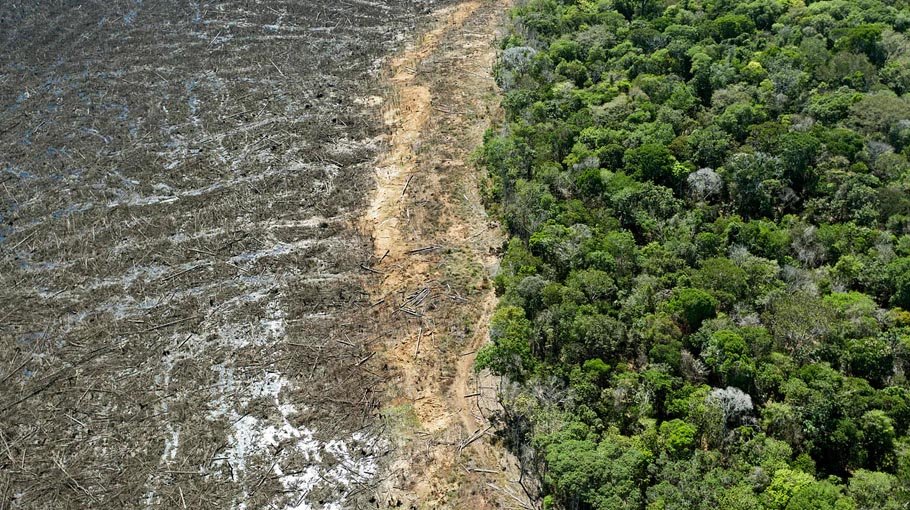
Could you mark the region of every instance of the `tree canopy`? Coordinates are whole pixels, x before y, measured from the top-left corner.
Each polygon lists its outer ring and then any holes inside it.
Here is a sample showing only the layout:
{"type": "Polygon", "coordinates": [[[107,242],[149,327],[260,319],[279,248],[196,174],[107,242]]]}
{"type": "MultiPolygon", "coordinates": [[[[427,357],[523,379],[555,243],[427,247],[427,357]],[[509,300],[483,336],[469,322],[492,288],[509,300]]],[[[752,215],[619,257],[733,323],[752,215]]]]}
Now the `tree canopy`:
{"type": "Polygon", "coordinates": [[[550,509],[898,509],[910,504],[910,222],[910,2],[875,0],[526,0],[513,9],[514,28],[505,39],[495,73],[503,94],[505,121],[487,133],[479,158],[490,174],[488,201],[510,232],[496,284],[502,304],[492,320],[491,343],[478,354],[478,367],[505,377],[514,387],[502,398],[523,454],[542,481],[550,509]]]}

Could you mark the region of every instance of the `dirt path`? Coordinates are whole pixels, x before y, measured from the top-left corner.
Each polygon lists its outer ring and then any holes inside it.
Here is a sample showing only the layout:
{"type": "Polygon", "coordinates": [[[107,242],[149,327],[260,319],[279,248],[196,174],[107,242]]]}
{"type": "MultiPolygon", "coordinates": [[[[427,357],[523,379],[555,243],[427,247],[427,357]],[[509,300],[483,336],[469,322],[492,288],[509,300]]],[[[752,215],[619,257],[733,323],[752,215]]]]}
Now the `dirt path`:
{"type": "Polygon", "coordinates": [[[481,143],[484,130],[499,113],[497,92],[490,73],[506,5],[487,0],[466,2],[439,12],[439,23],[389,64],[389,94],[385,97],[388,150],[377,168],[377,187],[362,226],[374,239],[374,258],[370,270],[377,273],[371,317],[375,325],[389,383],[387,403],[383,411],[392,430],[396,448],[389,475],[380,486],[380,504],[418,508],[521,508],[529,505],[520,485],[509,481],[517,478],[514,460],[490,441],[489,415],[495,405],[494,381],[481,380],[472,372],[475,353],[487,338],[486,328],[496,300],[489,278],[495,271],[502,239],[499,226],[488,219],[481,200],[482,173],[470,163],[472,151],[481,143]]]}

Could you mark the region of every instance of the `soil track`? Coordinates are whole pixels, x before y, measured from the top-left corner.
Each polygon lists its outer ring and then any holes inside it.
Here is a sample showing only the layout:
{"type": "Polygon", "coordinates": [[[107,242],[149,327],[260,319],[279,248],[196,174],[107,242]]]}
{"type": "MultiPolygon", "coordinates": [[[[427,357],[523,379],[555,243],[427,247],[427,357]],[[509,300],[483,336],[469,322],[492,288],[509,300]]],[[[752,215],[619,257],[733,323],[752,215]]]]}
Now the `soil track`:
{"type": "Polygon", "coordinates": [[[372,292],[377,304],[372,312],[384,341],[380,347],[390,374],[389,403],[385,409],[398,449],[378,496],[389,506],[471,508],[529,508],[533,505],[519,484],[515,460],[488,440],[492,435],[488,417],[496,408],[494,381],[476,377],[472,367],[476,351],[487,339],[487,325],[496,302],[490,279],[498,264],[497,252],[502,243],[500,227],[486,216],[481,199],[482,174],[471,164],[472,151],[481,143],[483,133],[499,112],[497,90],[490,74],[505,9],[501,1],[469,1],[440,12],[443,21],[391,62],[386,118],[391,130],[388,150],[377,169],[377,186],[362,227],[373,238],[374,256],[372,270],[382,273],[372,292]]]}

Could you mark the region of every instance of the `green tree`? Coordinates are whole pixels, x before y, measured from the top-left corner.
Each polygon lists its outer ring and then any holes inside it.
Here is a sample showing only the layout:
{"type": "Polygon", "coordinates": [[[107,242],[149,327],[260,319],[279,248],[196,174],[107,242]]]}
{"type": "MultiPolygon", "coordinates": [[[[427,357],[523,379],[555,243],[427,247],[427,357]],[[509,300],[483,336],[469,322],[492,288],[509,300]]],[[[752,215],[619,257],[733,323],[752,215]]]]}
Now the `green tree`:
{"type": "Polygon", "coordinates": [[[720,386],[733,386],[746,390],[751,389],[755,372],[754,361],[750,353],[749,347],[741,335],[731,330],[720,330],[712,334],[703,353],[706,362],[720,378],[720,386]]]}
{"type": "Polygon", "coordinates": [[[882,25],[865,24],[847,29],[834,30],[832,35],[836,38],[835,47],[836,50],[850,51],[865,54],[875,65],[880,66],[884,63],[886,55],[882,44],[881,37],[883,29],[882,25]]]}
{"type": "Polygon", "coordinates": [[[786,510],[855,510],[854,502],[842,494],[843,490],[840,486],[825,480],[821,481],[815,481],[797,489],[785,507],[786,510]]]}
{"type": "Polygon", "coordinates": [[[747,295],[749,288],[748,273],[727,258],[716,257],[701,261],[701,267],[692,275],[691,282],[697,288],[710,290],[720,303],[729,308],[740,299],[747,295]]]}
{"type": "Polygon", "coordinates": [[[891,291],[890,303],[895,306],[910,310],[910,257],[904,257],[893,260],[889,263],[886,269],[887,277],[891,291]]]}
{"type": "Polygon", "coordinates": [[[811,96],[807,107],[807,112],[823,122],[830,123],[834,123],[843,119],[848,115],[852,106],[863,98],[862,94],[845,87],[832,92],[824,93],[816,93],[811,96]]]}
{"type": "Polygon", "coordinates": [[[892,475],[860,469],[854,472],[849,482],[848,493],[856,503],[856,510],[896,510],[901,507],[896,500],[892,499],[898,482],[892,475]]]}
{"type": "Polygon", "coordinates": [[[752,33],[755,29],[755,25],[751,18],[743,15],[733,14],[729,14],[716,18],[713,23],[713,33],[716,38],[720,40],[730,39],[742,35],[746,35],[752,33]]]}
{"type": "Polygon", "coordinates": [[[894,361],[892,349],[890,343],[886,338],[879,336],[848,340],[844,354],[845,362],[853,375],[867,379],[875,385],[881,387],[894,371],[894,361]]]}
{"type": "Polygon", "coordinates": [[[591,440],[568,439],[551,444],[546,448],[547,483],[552,485],[555,494],[570,507],[602,510],[615,509],[640,509],[642,502],[640,486],[648,458],[628,439],[621,436],[608,436],[598,443],[591,440]]]}
{"type": "Polygon", "coordinates": [[[693,131],[687,139],[688,148],[692,155],[693,161],[699,165],[713,167],[719,166],[723,161],[733,143],[732,136],[719,126],[713,124],[704,128],[700,128],[693,131]]]}
{"type": "Polygon", "coordinates": [[[774,338],[777,347],[797,359],[801,360],[810,359],[830,332],[834,313],[831,307],[816,297],[804,294],[780,294],[770,299],[764,318],[774,338]]]}
{"type": "Polygon", "coordinates": [[[693,288],[677,288],[673,293],[666,306],[668,312],[678,318],[687,331],[693,332],[699,329],[704,321],[715,316],[718,303],[716,299],[708,293],[702,290],[693,288]]]}
{"type": "Polygon", "coordinates": [[[660,427],[660,432],[663,446],[671,455],[678,456],[682,455],[691,451],[695,444],[695,438],[697,430],[694,426],[678,418],[662,423],[660,427]]]}
{"type": "Polygon", "coordinates": [[[863,441],[868,457],[867,462],[868,466],[875,470],[888,467],[893,461],[892,457],[895,446],[896,434],[891,420],[884,411],[876,409],[868,411],[861,417],[860,424],[863,437],[863,441]]]}
{"type": "Polygon", "coordinates": [[[491,319],[490,336],[492,342],[481,348],[476,357],[476,370],[482,370],[487,369],[498,375],[506,375],[520,381],[525,379],[534,369],[536,362],[532,354],[531,345],[532,330],[530,322],[526,317],[523,309],[512,306],[498,308],[491,319]]]}
{"type": "Polygon", "coordinates": [[[626,171],[638,179],[649,180],[655,183],[673,185],[678,177],[674,172],[676,160],[664,145],[656,144],[646,144],[639,147],[628,150],[625,155],[624,160],[626,171]]]}
{"type": "Polygon", "coordinates": [[[762,153],[751,154],[747,153],[738,153],[733,155],[727,163],[726,168],[731,188],[731,192],[735,199],[739,210],[743,213],[750,216],[771,216],[781,204],[781,191],[783,187],[783,166],[779,158],[762,153]]]}
{"type": "Polygon", "coordinates": [[[774,473],[769,485],[763,494],[763,498],[766,508],[770,510],[782,510],[786,509],[792,498],[796,494],[802,489],[814,483],[814,478],[810,475],[802,472],[789,469],[779,469],[774,473]]]}
{"type": "Polygon", "coordinates": [[[767,117],[767,113],[763,106],[745,102],[740,102],[728,106],[715,120],[716,124],[723,129],[737,140],[744,140],[748,134],[750,126],[763,122],[767,117]]]}

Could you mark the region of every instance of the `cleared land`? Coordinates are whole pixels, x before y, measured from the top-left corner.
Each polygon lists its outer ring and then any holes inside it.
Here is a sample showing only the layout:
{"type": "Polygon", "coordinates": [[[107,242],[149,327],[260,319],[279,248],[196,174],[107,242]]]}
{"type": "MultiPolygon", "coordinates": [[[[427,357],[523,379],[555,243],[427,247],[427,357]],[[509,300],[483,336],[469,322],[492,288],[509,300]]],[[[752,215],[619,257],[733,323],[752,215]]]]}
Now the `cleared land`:
{"type": "Polygon", "coordinates": [[[31,508],[264,508],[337,508],[360,498],[369,505],[376,472],[387,464],[393,444],[377,410],[386,396],[382,356],[373,355],[379,336],[369,316],[368,272],[361,267],[373,253],[372,243],[357,230],[373,180],[373,164],[383,148],[381,58],[394,50],[441,3],[392,1],[149,2],[116,0],[101,2],[7,2],[0,6],[0,311],[0,506],[31,508]]]}
{"type": "Polygon", "coordinates": [[[377,186],[363,225],[373,238],[374,304],[369,313],[377,326],[388,384],[387,403],[383,410],[394,452],[376,496],[385,505],[424,508],[534,508],[534,485],[521,478],[515,460],[490,441],[496,429],[491,420],[498,409],[496,395],[498,380],[477,376],[472,368],[476,351],[487,339],[487,325],[496,300],[490,279],[498,267],[498,252],[503,240],[500,227],[485,214],[481,198],[484,178],[471,162],[473,150],[480,145],[485,130],[499,114],[497,90],[490,74],[505,7],[500,1],[467,1],[441,13],[441,21],[390,62],[391,91],[385,117],[390,128],[389,149],[378,162],[377,186]]]}

